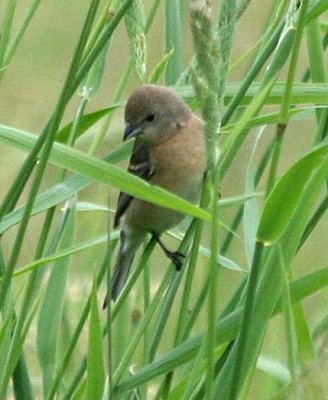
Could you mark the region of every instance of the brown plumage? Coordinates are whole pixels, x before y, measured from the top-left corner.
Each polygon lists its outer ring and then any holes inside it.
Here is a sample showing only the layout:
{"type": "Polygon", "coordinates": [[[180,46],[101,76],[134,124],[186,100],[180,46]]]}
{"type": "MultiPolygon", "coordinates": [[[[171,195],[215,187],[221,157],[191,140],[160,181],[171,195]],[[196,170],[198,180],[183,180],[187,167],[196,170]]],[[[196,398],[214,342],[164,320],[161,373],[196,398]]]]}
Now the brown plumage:
{"type": "MultiPolygon", "coordinates": [[[[193,202],[197,201],[201,191],[202,181],[206,166],[205,153],[205,147],[202,123],[191,111],[184,101],[171,89],[156,85],[145,85],[136,89],[128,100],[125,111],[125,118],[126,126],[124,134],[124,140],[136,136],[136,140],[128,171],[150,182],[193,202]]],[[[175,211],[140,200],[120,192],[114,226],[121,228],[121,238],[120,247],[114,270],[111,296],[113,300],[117,298],[125,283],[136,251],[144,239],[147,233],[152,233],[169,258],[180,268],[182,263],[182,255],[177,252],[171,252],[165,248],[159,238],[162,233],[176,225],[183,219],[184,215],[175,211]]]]}

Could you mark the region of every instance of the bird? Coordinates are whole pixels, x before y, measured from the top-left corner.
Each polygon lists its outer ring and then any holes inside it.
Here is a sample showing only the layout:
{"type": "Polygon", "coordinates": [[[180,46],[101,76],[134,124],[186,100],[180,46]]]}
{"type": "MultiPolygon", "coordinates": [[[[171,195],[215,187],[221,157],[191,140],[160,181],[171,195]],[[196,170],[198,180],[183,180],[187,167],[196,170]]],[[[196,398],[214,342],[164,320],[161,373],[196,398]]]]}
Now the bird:
{"type": "MultiPolygon", "coordinates": [[[[200,198],[204,175],[206,171],[206,156],[204,132],[202,120],[193,113],[190,108],[174,90],[165,86],[150,84],[144,84],[133,91],[126,104],[124,116],[125,122],[124,141],[135,137],[135,141],[128,169],[129,172],[147,181],[151,184],[159,186],[194,203],[200,198]]],[[[114,301],[118,298],[127,280],[135,254],[147,235],[151,234],[166,254],[175,265],[177,270],[181,269],[184,259],[184,255],[177,251],[175,252],[168,250],[160,238],[162,234],[182,221],[185,215],[176,211],[136,198],[121,191],[118,198],[117,208],[114,219],[114,228],[120,228],[120,245],[111,280],[111,294],[106,296],[104,307],[106,307],[109,297],[114,301]]]]}

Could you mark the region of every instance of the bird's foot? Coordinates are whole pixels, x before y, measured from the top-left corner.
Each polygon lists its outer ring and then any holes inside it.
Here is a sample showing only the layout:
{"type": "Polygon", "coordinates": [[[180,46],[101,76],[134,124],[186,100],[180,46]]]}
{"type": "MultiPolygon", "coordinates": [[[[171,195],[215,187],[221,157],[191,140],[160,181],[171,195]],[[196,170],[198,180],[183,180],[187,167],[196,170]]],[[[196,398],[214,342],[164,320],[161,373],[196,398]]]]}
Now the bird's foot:
{"type": "Polygon", "coordinates": [[[184,261],[185,255],[178,251],[173,252],[167,249],[165,245],[162,242],[159,237],[156,233],[153,233],[153,236],[156,241],[162,249],[167,257],[172,261],[175,266],[177,271],[180,271],[183,265],[184,261]]]}
{"type": "Polygon", "coordinates": [[[168,258],[172,261],[175,266],[176,270],[179,271],[181,270],[184,262],[185,256],[185,255],[178,251],[174,252],[170,251],[166,249],[165,253],[168,258]]]}

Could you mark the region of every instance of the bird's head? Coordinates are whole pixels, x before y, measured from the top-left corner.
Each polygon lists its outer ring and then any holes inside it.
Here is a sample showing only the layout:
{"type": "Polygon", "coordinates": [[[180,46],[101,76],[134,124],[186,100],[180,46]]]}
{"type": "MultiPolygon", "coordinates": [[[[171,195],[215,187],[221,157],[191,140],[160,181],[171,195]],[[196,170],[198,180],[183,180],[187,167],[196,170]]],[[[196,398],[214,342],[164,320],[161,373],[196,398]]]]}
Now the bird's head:
{"type": "Polygon", "coordinates": [[[157,85],[143,85],[134,91],[128,100],[125,110],[125,118],[126,126],[124,134],[124,140],[135,137],[149,145],[155,145],[160,143],[179,132],[179,130],[185,126],[191,115],[191,111],[184,101],[171,89],[157,85]]]}

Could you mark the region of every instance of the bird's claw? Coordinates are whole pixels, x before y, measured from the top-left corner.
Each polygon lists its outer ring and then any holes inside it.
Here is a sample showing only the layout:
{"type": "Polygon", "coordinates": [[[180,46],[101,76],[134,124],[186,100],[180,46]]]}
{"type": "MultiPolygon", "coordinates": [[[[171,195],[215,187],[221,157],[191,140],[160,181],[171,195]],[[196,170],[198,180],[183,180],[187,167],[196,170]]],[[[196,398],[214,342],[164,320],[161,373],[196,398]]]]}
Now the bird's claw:
{"type": "Polygon", "coordinates": [[[178,251],[174,252],[167,250],[166,254],[169,259],[173,262],[175,266],[177,271],[180,271],[182,268],[184,262],[185,256],[185,255],[178,251]]]}

